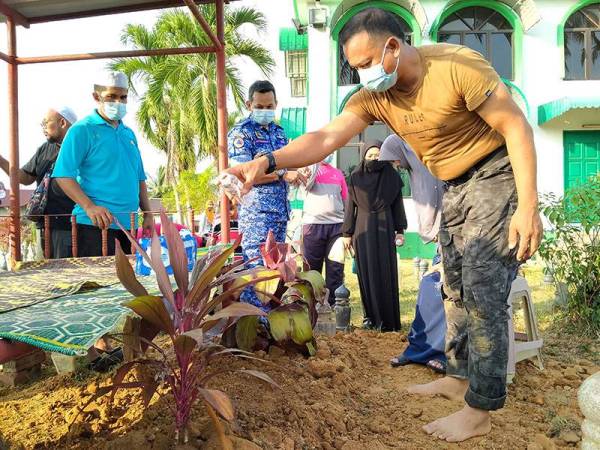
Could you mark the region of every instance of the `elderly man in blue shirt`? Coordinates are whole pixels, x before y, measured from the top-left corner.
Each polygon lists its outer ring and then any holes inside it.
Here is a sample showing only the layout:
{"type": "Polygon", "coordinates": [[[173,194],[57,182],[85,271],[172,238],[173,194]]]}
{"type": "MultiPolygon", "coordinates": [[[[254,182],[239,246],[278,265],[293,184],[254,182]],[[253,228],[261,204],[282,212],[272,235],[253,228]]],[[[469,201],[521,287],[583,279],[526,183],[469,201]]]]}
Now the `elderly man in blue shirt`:
{"type": "MultiPolygon", "coordinates": [[[[76,215],[78,238],[78,256],[98,256],[102,255],[101,229],[108,229],[108,254],[113,255],[115,251],[115,240],[119,241],[125,252],[131,252],[130,242],[116,224],[116,219],[127,228],[130,223],[130,212],[150,211],[143,163],[135,134],[121,121],[127,112],[128,82],[126,75],[120,72],[109,72],[104,80],[94,85],[93,97],[97,105],[93,113],[79,121],[70,128],[62,145],[53,174],[62,189],[76,204],[72,214],[76,215]]],[[[152,230],[153,222],[151,214],[144,214],[144,228],[152,230]]]]}
{"type": "MultiPolygon", "coordinates": [[[[264,175],[245,197],[239,208],[239,228],[243,236],[241,243],[245,260],[248,261],[260,256],[260,245],[265,242],[269,231],[273,231],[276,242],[285,242],[287,225],[290,215],[290,208],[288,200],[288,183],[295,185],[306,181],[305,176],[296,171],[288,171],[284,169],[268,175],[264,175]]],[[[269,81],[257,81],[251,85],[246,105],[251,114],[231,129],[228,136],[228,147],[230,163],[233,166],[270,154],[286,145],[288,140],[282,127],[275,123],[275,111],[277,104],[275,88],[269,81]]],[[[264,307],[251,287],[242,291],[241,300],[259,307],[264,307]]],[[[253,261],[248,265],[252,267],[259,265],[262,261],[253,261]]]]}

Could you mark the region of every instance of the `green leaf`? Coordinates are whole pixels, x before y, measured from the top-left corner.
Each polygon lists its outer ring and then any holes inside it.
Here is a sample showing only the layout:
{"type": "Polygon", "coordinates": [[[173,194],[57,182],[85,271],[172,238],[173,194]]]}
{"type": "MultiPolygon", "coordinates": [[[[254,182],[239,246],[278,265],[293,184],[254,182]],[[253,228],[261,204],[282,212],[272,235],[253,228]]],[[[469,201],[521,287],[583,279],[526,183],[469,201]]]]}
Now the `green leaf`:
{"type": "Polygon", "coordinates": [[[280,271],[264,269],[237,278],[232,284],[231,289],[235,289],[245,284],[252,283],[256,290],[256,293],[262,303],[267,303],[271,300],[268,295],[264,295],[263,293],[271,295],[274,295],[278,288],[281,276],[280,271]]]}
{"type": "Polygon", "coordinates": [[[210,406],[214,408],[217,413],[224,419],[231,422],[234,418],[234,409],[230,399],[225,393],[219,390],[199,388],[198,391],[201,396],[207,401],[210,406]]]}
{"type": "Polygon", "coordinates": [[[133,300],[123,303],[124,306],[128,307],[144,319],[164,332],[172,336],[175,334],[174,325],[161,297],[155,296],[141,296],[133,299],[133,300]]]}
{"type": "Polygon", "coordinates": [[[260,309],[250,304],[241,302],[236,302],[205,318],[205,322],[209,322],[216,321],[225,318],[249,316],[266,316],[266,313],[260,309]]]}
{"type": "Polygon", "coordinates": [[[208,262],[198,277],[198,279],[186,297],[186,303],[193,303],[196,299],[208,286],[220,272],[241,241],[241,235],[232,246],[224,249],[221,253],[208,262]]]}
{"type": "Polygon", "coordinates": [[[323,303],[325,291],[325,281],[323,277],[320,272],[313,270],[305,272],[301,272],[297,274],[297,278],[309,282],[313,290],[316,300],[323,303]]]}
{"type": "Polygon", "coordinates": [[[307,306],[299,303],[294,303],[281,306],[271,311],[268,316],[271,334],[274,339],[279,342],[284,342],[291,339],[294,343],[301,345],[311,341],[313,337],[312,327],[307,306]]]}
{"type": "Polygon", "coordinates": [[[247,351],[253,351],[256,341],[259,321],[258,316],[246,316],[239,319],[236,325],[235,333],[237,345],[240,349],[247,351]]]}
{"type": "Polygon", "coordinates": [[[130,293],[136,297],[145,296],[149,295],[147,291],[136,278],[134,271],[127,256],[124,253],[118,240],[116,240],[115,256],[115,260],[117,276],[122,284],[130,293]]]}

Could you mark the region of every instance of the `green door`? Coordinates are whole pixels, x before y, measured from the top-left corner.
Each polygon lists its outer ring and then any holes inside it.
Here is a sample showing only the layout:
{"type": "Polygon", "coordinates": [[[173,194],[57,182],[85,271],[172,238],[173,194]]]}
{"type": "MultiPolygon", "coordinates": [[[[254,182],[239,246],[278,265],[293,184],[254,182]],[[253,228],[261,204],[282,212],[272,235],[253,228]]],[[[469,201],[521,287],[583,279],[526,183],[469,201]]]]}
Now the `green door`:
{"type": "Polygon", "coordinates": [[[600,131],[564,131],[564,186],[565,190],[588,179],[591,176],[595,175],[600,172],[600,131]]]}

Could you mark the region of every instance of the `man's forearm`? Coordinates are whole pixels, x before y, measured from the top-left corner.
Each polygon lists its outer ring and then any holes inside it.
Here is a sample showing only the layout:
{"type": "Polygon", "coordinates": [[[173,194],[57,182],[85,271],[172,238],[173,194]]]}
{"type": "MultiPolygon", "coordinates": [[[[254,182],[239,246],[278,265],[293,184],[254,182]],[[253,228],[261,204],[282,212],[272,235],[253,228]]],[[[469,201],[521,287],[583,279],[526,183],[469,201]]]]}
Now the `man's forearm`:
{"type": "Polygon", "coordinates": [[[90,198],[84,193],[79,184],[74,178],[56,178],[59,185],[66,195],[73,201],[78,204],[85,210],[94,205],[90,198]]]}
{"type": "Polygon", "coordinates": [[[533,133],[530,126],[526,123],[521,123],[510,129],[505,138],[510,160],[513,169],[518,197],[518,203],[519,207],[528,208],[537,208],[538,201],[537,190],[537,165],[536,154],[533,137],[533,133]]]}
{"type": "Polygon", "coordinates": [[[151,207],[148,195],[147,187],[146,183],[144,181],[140,182],[140,200],[139,204],[141,211],[145,212],[150,211],[151,211],[151,207]]]}
{"type": "Polygon", "coordinates": [[[336,141],[332,138],[327,136],[323,133],[317,131],[304,134],[291,142],[280,150],[274,152],[274,154],[278,169],[305,167],[321,161],[330,154],[337,148],[336,141]]]}
{"type": "MultiPolygon", "coordinates": [[[[28,174],[21,169],[18,169],[18,173],[19,183],[23,185],[30,185],[35,181],[35,177],[28,174]]],[[[9,170],[9,161],[3,157],[0,156],[0,168],[8,175],[10,175],[9,170]]]]}

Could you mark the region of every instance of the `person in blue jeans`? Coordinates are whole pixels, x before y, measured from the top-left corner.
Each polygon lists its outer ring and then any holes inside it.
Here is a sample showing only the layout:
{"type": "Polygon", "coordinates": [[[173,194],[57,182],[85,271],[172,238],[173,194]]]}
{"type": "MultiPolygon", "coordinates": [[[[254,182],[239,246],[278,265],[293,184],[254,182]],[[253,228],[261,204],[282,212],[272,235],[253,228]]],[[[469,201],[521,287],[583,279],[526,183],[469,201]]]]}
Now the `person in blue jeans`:
{"type": "Polygon", "coordinates": [[[447,360],[445,354],[446,320],[441,289],[441,256],[435,255],[432,270],[422,278],[419,287],[414,320],[411,325],[408,337],[409,344],[403,353],[391,359],[390,363],[392,367],[397,367],[412,364],[421,364],[426,366],[438,373],[445,373],[447,360]]]}

